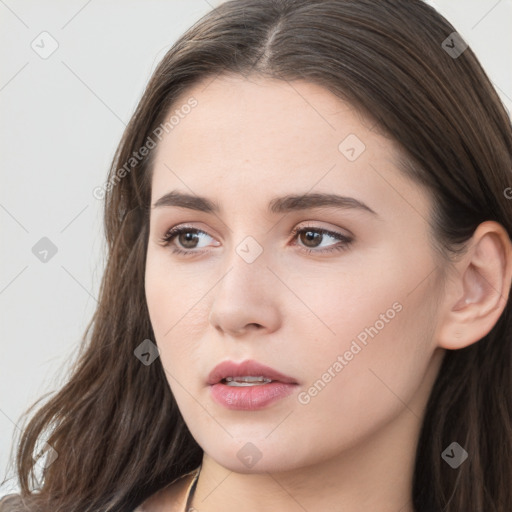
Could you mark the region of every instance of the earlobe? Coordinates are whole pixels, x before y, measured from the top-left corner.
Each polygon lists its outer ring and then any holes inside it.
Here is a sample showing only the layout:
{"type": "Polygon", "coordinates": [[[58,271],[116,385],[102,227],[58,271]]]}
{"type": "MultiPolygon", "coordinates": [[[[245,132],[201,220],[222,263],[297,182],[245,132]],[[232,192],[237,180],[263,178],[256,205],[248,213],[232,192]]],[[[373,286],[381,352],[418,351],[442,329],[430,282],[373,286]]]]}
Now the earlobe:
{"type": "Polygon", "coordinates": [[[478,226],[468,244],[468,249],[464,255],[455,265],[455,275],[448,284],[442,307],[444,313],[439,325],[437,339],[438,345],[443,348],[453,350],[464,348],[480,340],[490,332],[500,317],[509,299],[512,277],[512,243],[506,231],[501,224],[493,221],[485,221],[478,226]]]}

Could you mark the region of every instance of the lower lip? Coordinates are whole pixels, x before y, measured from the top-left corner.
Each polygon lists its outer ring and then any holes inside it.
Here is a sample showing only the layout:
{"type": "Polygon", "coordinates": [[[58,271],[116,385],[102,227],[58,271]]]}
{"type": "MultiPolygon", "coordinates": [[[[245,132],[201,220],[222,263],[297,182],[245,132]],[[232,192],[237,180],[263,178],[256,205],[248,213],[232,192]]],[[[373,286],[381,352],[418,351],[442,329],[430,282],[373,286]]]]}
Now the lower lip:
{"type": "Polygon", "coordinates": [[[266,384],[247,386],[229,386],[220,382],[210,386],[212,396],[215,401],[229,409],[238,410],[257,410],[265,407],[276,401],[289,395],[294,391],[296,384],[285,383],[277,381],[266,384]]]}

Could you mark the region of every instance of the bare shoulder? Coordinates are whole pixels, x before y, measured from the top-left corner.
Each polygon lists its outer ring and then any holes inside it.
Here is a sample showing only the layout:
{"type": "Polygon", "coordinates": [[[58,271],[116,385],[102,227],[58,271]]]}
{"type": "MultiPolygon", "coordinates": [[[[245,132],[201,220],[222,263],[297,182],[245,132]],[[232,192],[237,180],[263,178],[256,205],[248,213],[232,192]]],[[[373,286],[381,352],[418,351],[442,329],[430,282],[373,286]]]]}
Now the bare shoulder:
{"type": "Polygon", "coordinates": [[[30,512],[29,508],[26,507],[20,494],[10,494],[4,496],[0,498],[0,512],[30,512]]]}
{"type": "MultiPolygon", "coordinates": [[[[132,512],[181,512],[184,508],[190,486],[193,482],[197,472],[194,471],[183,476],[161,489],[156,493],[151,496],[132,512]]],[[[0,512],[4,512],[1,508],[0,512]]]]}

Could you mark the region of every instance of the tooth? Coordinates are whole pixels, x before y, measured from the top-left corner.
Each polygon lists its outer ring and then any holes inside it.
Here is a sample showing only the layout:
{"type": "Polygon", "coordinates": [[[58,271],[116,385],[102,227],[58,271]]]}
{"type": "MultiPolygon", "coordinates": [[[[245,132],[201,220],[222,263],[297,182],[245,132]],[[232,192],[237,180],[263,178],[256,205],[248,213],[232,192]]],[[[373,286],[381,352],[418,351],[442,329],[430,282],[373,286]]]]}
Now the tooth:
{"type": "Polygon", "coordinates": [[[231,381],[235,381],[252,382],[267,381],[271,381],[271,379],[266,378],[262,376],[238,376],[236,377],[226,377],[226,380],[231,381]]]}
{"type": "Polygon", "coordinates": [[[241,376],[239,377],[226,377],[225,380],[228,385],[245,385],[264,384],[272,382],[272,380],[261,376],[241,376]]]}
{"type": "Polygon", "coordinates": [[[245,382],[229,381],[225,384],[229,386],[239,387],[243,387],[261,385],[266,385],[271,381],[267,381],[249,382],[245,382]]]}

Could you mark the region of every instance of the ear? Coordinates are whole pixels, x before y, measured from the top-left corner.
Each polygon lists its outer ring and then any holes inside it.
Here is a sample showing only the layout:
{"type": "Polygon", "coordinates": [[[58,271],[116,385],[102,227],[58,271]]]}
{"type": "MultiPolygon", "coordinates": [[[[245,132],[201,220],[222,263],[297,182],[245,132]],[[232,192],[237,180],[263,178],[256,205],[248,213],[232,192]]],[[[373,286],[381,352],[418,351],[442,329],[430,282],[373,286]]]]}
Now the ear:
{"type": "Polygon", "coordinates": [[[491,331],[501,315],[508,301],[512,279],[512,243],[504,227],[495,221],[485,221],[478,226],[468,244],[467,252],[454,264],[454,271],[446,283],[444,296],[440,311],[444,311],[438,323],[437,342],[440,347],[453,350],[464,348],[480,340],[491,331]]]}

